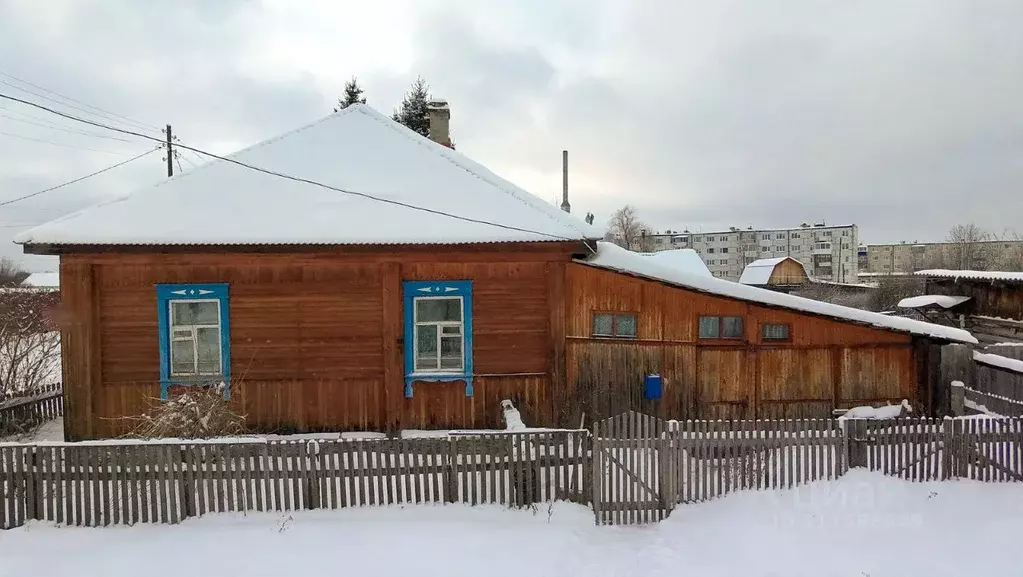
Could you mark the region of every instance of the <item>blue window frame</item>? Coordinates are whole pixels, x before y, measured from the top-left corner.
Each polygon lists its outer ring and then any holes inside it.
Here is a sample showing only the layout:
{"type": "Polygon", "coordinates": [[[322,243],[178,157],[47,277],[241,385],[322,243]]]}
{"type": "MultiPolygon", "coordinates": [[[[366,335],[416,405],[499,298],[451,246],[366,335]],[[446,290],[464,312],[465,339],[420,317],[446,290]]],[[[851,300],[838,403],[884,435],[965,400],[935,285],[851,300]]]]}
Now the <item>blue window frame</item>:
{"type": "Polygon", "coordinates": [[[161,398],[166,400],[170,386],[178,385],[224,384],[224,399],[230,398],[230,338],[228,284],[157,284],[161,398]]]}
{"type": "Polygon", "coordinates": [[[473,396],[472,321],[472,281],[407,281],[403,283],[404,315],[405,397],[413,397],[412,384],[417,381],[447,382],[464,381],[466,385],[466,396],[473,396]]]}

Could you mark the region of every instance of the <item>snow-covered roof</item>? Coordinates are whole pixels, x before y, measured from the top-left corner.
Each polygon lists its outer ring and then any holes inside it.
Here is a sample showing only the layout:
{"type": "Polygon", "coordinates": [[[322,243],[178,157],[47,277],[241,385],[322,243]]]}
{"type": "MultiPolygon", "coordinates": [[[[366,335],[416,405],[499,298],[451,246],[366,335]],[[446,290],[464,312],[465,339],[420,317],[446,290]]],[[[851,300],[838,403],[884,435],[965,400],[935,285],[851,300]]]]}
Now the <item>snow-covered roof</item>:
{"type": "Polygon", "coordinates": [[[692,249],[678,249],[674,250],[668,250],[650,253],[639,253],[643,256],[659,265],[697,275],[711,277],[711,273],[702,259],[696,251],[692,249]]]}
{"type": "Polygon", "coordinates": [[[1023,360],[1015,359],[999,355],[974,351],[973,357],[975,362],[1004,369],[1018,373],[1023,374],[1023,360]]]}
{"type": "Polygon", "coordinates": [[[598,242],[596,254],[577,261],[583,264],[659,281],[706,293],[865,324],[880,328],[926,336],[945,340],[974,344],[978,341],[965,330],[894,316],[888,316],[873,312],[822,302],[711,277],[702,276],[666,267],[641,255],[624,249],[608,242],[598,242]]]}
{"type": "Polygon", "coordinates": [[[32,273],[22,282],[22,286],[44,288],[59,288],[59,273],[55,272],[38,272],[32,273]]]}
{"type": "Polygon", "coordinates": [[[969,300],[972,297],[964,296],[934,295],[919,295],[921,296],[910,297],[900,300],[897,306],[901,308],[919,308],[931,306],[938,306],[945,309],[953,308],[969,300]]]}
{"type": "Polygon", "coordinates": [[[760,259],[752,262],[745,267],[738,282],[747,285],[767,285],[775,267],[786,260],[791,260],[797,263],[802,269],[803,265],[799,261],[790,257],[777,257],[773,258],[760,259]]]}
{"type": "Polygon", "coordinates": [[[963,270],[937,269],[918,270],[915,274],[919,276],[941,278],[982,280],[993,280],[1013,282],[1023,282],[1023,272],[987,271],[963,270]]]}
{"type": "Polygon", "coordinates": [[[441,244],[499,242],[571,241],[600,238],[604,232],[526,192],[460,153],[433,142],[400,125],[366,105],[354,105],[311,124],[230,155],[229,159],[356,193],[351,194],[256,171],[219,159],[153,186],[42,225],[18,235],[15,240],[24,244],[170,245],[295,244],[441,244]]]}

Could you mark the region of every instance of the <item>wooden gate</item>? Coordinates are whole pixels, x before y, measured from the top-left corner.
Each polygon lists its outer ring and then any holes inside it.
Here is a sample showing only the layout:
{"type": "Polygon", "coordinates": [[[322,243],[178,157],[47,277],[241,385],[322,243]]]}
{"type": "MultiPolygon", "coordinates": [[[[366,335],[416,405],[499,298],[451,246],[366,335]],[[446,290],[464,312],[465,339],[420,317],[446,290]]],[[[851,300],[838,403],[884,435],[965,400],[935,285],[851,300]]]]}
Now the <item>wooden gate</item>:
{"type": "Polygon", "coordinates": [[[597,524],[636,524],[657,522],[667,517],[675,501],[666,497],[675,493],[669,488],[672,464],[666,461],[671,459],[672,451],[667,450],[668,439],[664,436],[665,422],[657,418],[631,411],[621,415],[594,423],[593,450],[593,506],[597,524]]]}

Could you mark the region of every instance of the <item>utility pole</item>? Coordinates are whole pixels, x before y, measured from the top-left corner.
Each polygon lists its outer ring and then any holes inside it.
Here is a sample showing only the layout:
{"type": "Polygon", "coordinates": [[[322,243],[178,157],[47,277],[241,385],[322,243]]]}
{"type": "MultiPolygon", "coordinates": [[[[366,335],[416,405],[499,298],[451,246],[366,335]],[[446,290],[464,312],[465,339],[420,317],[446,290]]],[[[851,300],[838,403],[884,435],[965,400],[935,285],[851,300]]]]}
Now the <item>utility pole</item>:
{"type": "Polygon", "coordinates": [[[167,174],[168,178],[173,176],[173,164],[174,152],[172,148],[172,143],[173,139],[172,132],[172,128],[170,124],[167,124],[164,131],[166,136],[166,152],[167,174]]]}

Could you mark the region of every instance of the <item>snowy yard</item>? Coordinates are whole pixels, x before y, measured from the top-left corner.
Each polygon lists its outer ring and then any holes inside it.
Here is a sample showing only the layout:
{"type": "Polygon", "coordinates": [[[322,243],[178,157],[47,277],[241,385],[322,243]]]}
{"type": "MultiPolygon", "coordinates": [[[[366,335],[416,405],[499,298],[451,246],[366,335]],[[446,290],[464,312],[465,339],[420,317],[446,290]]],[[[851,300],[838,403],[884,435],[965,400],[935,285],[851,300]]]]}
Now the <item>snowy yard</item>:
{"type": "Polygon", "coordinates": [[[702,504],[681,506],[662,524],[638,527],[596,527],[589,508],[558,502],[549,515],[545,504],[536,513],[489,506],[435,505],[273,513],[212,515],[173,525],[143,525],[102,528],[57,527],[37,522],[0,534],[0,577],[94,575],[135,577],[141,569],[149,577],[216,574],[252,577],[289,575],[502,576],[557,577],[618,575],[777,576],[927,577],[1008,574],[1019,568],[1018,537],[1023,531],[1023,485],[979,482],[911,483],[855,469],[840,479],[786,491],[741,492],[702,504]]]}

